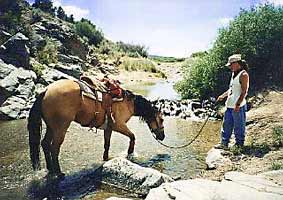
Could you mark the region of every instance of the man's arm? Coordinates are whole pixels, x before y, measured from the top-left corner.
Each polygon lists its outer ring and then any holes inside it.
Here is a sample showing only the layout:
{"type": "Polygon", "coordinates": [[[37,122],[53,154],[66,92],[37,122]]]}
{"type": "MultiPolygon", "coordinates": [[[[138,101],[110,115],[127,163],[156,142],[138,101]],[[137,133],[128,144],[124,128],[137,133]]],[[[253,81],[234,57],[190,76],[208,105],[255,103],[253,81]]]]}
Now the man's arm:
{"type": "Polygon", "coordinates": [[[249,76],[247,72],[243,72],[245,73],[242,73],[240,78],[241,88],[241,92],[240,96],[237,101],[236,103],[235,110],[237,112],[239,111],[240,105],[245,97],[246,97],[248,91],[249,85],[249,76]]]}
{"type": "Polygon", "coordinates": [[[217,101],[222,101],[224,98],[228,96],[229,90],[226,91],[222,94],[219,96],[218,95],[217,101]]]}

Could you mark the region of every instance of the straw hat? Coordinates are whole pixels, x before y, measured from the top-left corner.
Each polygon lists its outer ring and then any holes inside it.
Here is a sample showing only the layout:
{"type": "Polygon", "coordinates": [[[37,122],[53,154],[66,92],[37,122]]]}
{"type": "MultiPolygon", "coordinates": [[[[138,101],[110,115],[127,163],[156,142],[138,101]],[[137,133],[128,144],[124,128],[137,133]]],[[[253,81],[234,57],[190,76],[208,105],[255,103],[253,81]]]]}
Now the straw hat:
{"type": "Polygon", "coordinates": [[[231,55],[228,59],[228,61],[226,65],[224,66],[230,66],[233,62],[237,62],[243,60],[241,58],[241,54],[235,54],[231,55]]]}

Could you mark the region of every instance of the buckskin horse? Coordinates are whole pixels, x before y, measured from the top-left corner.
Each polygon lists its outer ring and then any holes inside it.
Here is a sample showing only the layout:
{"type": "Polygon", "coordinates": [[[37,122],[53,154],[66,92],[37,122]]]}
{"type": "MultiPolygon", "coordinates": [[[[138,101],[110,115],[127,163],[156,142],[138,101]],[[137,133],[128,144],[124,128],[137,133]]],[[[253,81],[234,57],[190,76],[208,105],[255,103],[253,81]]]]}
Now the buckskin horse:
{"type": "Polygon", "coordinates": [[[56,81],[48,86],[45,91],[39,94],[31,108],[28,120],[29,141],[30,151],[30,157],[32,164],[33,170],[40,170],[39,152],[41,143],[45,157],[48,174],[62,178],[65,176],[61,171],[58,158],[60,150],[60,147],[64,140],[66,132],[69,127],[71,122],[74,121],[84,126],[89,126],[89,124],[94,122],[94,127],[101,127],[105,122],[104,135],[104,150],[103,159],[108,161],[108,155],[110,144],[110,140],[112,131],[116,131],[130,138],[128,154],[134,153],[135,135],[129,129],[126,124],[129,119],[133,116],[139,116],[143,121],[147,123],[152,133],[154,133],[157,139],[163,140],[165,136],[162,116],[160,111],[147,99],[140,95],[136,95],[130,92],[126,92],[122,101],[112,103],[112,113],[115,120],[107,120],[106,111],[100,101],[89,98],[83,95],[81,89],[79,82],[65,79],[56,81]],[[41,142],[42,118],[46,125],[46,133],[41,142]]]}

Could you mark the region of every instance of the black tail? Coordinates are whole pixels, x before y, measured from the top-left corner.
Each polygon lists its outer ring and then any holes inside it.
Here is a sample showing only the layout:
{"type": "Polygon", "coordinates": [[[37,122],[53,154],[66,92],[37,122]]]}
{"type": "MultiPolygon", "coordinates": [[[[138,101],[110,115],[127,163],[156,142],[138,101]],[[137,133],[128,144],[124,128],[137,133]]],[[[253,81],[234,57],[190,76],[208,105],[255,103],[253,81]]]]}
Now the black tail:
{"type": "Polygon", "coordinates": [[[41,111],[41,106],[42,100],[45,94],[45,92],[41,92],[43,93],[40,93],[36,99],[36,100],[31,108],[28,119],[28,123],[27,127],[29,132],[29,139],[30,153],[30,157],[32,164],[33,169],[35,170],[39,170],[40,168],[40,164],[39,157],[40,149],[41,129],[42,125],[41,116],[42,112],[41,111]]]}

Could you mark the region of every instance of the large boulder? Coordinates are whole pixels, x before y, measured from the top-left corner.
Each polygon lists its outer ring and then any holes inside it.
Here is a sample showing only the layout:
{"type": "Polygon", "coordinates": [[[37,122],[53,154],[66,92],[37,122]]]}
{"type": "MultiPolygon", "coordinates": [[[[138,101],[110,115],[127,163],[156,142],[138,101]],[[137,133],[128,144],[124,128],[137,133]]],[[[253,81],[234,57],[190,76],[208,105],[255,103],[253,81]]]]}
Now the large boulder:
{"type": "Polygon", "coordinates": [[[135,164],[124,158],[116,158],[107,162],[103,165],[102,174],[102,179],[104,183],[126,190],[131,191],[137,194],[144,196],[148,193],[151,188],[157,187],[163,183],[173,181],[169,176],[161,173],[156,170],[149,168],[142,167],[136,164],[135,164]]]}
{"type": "Polygon", "coordinates": [[[42,76],[40,77],[39,82],[40,83],[44,85],[48,85],[58,80],[63,79],[67,79],[76,80],[75,78],[64,73],[59,71],[59,70],[53,68],[47,67],[42,71],[42,76]]]}
{"type": "Polygon", "coordinates": [[[30,67],[29,62],[29,58],[30,54],[29,49],[27,46],[27,43],[29,39],[20,32],[13,36],[0,47],[0,59],[9,64],[11,64],[17,67],[22,67],[26,69],[29,69],[30,67]]]}
{"type": "Polygon", "coordinates": [[[0,79],[0,119],[5,120],[24,118],[27,116],[28,110],[32,101],[33,102],[35,85],[34,82],[37,78],[35,73],[30,70],[26,70],[22,68],[17,68],[11,65],[4,64],[0,62],[0,69],[6,76],[0,79]]]}
{"type": "Polygon", "coordinates": [[[55,70],[56,69],[70,76],[72,76],[78,79],[79,79],[82,74],[82,70],[80,65],[70,64],[66,65],[68,64],[57,63],[55,66],[55,70]]]}
{"type": "MultiPolygon", "coordinates": [[[[237,200],[241,199],[258,200],[264,200],[268,199],[273,200],[279,200],[283,199],[283,188],[282,184],[277,183],[274,181],[270,180],[263,175],[249,175],[239,172],[229,172],[225,174],[225,179],[220,182],[202,179],[185,180],[162,184],[159,188],[151,189],[145,200],[170,200],[174,199],[179,200],[213,200],[217,199],[226,200],[237,200]]],[[[282,178],[283,173],[283,169],[274,174],[274,176],[281,176],[282,178]]]]}

